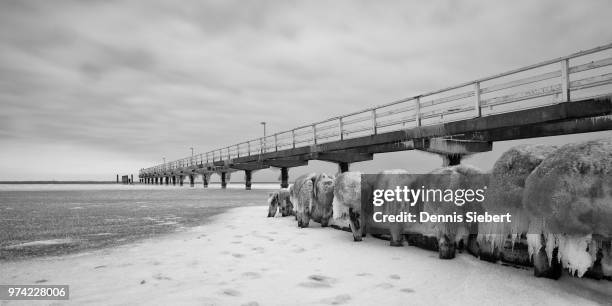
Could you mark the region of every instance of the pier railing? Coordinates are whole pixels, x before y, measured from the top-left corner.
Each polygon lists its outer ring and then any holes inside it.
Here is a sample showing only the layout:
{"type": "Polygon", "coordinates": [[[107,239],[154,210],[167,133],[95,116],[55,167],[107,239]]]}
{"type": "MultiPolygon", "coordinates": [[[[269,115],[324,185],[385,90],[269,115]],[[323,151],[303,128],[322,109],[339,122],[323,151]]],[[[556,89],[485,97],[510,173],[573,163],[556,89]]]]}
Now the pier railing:
{"type": "Polygon", "coordinates": [[[606,45],[491,76],[347,114],[258,138],[140,170],[140,174],[165,172],[184,167],[190,167],[242,157],[342,140],[411,128],[510,112],[605,95],[612,93],[612,43],[606,45]]]}

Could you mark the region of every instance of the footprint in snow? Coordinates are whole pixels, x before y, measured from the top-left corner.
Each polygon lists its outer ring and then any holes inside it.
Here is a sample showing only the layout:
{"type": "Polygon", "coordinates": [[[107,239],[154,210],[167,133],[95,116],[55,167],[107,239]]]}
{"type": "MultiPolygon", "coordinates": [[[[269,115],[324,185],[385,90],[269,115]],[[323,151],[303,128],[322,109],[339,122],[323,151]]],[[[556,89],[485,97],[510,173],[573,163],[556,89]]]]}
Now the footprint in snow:
{"type": "Polygon", "coordinates": [[[342,294],[334,297],[321,300],[322,303],[333,305],[339,305],[344,304],[351,300],[351,299],[350,295],[346,294],[342,294]]]}
{"type": "Polygon", "coordinates": [[[395,287],[392,284],[388,283],[381,283],[375,286],[378,288],[387,289],[389,289],[395,287]]]}

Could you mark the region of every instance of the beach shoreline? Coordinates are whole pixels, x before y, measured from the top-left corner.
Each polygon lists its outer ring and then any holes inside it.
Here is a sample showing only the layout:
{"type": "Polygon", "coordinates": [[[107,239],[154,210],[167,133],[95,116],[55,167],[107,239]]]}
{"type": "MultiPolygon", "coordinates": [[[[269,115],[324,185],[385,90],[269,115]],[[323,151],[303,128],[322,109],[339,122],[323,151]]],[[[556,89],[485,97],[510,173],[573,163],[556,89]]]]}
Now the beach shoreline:
{"type": "MultiPolygon", "coordinates": [[[[209,223],[186,230],[136,242],[132,244],[62,256],[46,257],[1,263],[0,284],[29,284],[70,285],[70,301],[54,301],[60,304],[99,304],[114,305],[137,304],[238,305],[373,304],[465,304],[469,303],[510,304],[592,305],[609,303],[612,298],[612,282],[564,277],[558,281],[533,277],[531,270],[519,269],[483,262],[467,254],[460,254],[455,260],[440,260],[436,253],[408,246],[397,248],[388,247],[388,242],[367,236],[362,242],[354,242],[350,233],[320,226],[312,221],[309,228],[298,229],[293,217],[266,218],[267,206],[251,206],[230,209],[209,219],[209,223]]],[[[2,301],[1,305],[46,305],[49,301],[2,301]]]]}

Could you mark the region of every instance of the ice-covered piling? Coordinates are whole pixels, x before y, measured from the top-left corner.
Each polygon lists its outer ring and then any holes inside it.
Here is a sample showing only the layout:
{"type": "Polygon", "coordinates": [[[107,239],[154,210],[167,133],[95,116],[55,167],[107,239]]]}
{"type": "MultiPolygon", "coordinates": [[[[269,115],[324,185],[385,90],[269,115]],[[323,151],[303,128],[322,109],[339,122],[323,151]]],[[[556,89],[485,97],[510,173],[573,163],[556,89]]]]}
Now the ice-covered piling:
{"type": "Polygon", "coordinates": [[[310,173],[298,177],[289,190],[291,201],[295,207],[297,221],[299,227],[308,227],[310,219],[321,224],[324,227],[328,225],[333,213],[332,207],[334,183],[333,177],[323,174],[310,173]]]}
{"type": "Polygon", "coordinates": [[[362,241],[363,228],[361,201],[361,172],[345,172],[340,174],[335,178],[334,187],[333,213],[334,219],[339,220],[336,222],[348,223],[353,235],[355,241],[362,241]]]}
{"type": "MultiPolygon", "coordinates": [[[[597,260],[598,250],[589,250],[589,246],[597,246],[592,241],[595,236],[610,239],[612,235],[612,178],[612,138],[593,141],[566,145],[551,153],[529,176],[526,181],[523,205],[530,215],[529,248],[531,254],[540,255],[546,254],[550,262],[554,249],[558,250],[558,258],[562,266],[581,277],[597,260]]],[[[600,270],[603,267],[593,267],[600,270]]]]}
{"type": "Polygon", "coordinates": [[[485,211],[494,214],[501,214],[510,213],[512,217],[512,223],[504,223],[482,222],[478,224],[478,234],[477,238],[478,248],[478,255],[483,259],[494,261],[498,260],[509,237],[512,247],[527,233],[529,225],[529,217],[525,212],[522,203],[525,181],[531,173],[556,147],[540,145],[520,145],[512,148],[505,152],[495,163],[491,174],[484,206],[485,211]]]}

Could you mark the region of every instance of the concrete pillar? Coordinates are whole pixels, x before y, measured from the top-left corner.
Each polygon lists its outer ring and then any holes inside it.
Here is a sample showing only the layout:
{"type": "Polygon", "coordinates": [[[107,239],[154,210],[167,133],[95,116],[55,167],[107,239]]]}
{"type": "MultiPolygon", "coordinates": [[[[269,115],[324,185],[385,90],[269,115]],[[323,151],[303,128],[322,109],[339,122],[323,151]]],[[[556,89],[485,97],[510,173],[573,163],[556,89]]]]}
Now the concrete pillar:
{"type": "Polygon", "coordinates": [[[119,183],[119,176],[117,173],[116,178],[116,183],[119,183]]]}
{"type": "Polygon", "coordinates": [[[251,190],[252,178],[252,170],[245,170],[245,189],[247,190],[251,190]]]}
{"type": "Polygon", "coordinates": [[[459,165],[461,161],[462,157],[462,155],[458,154],[448,154],[443,156],[443,166],[452,166],[459,165]]]}
{"type": "Polygon", "coordinates": [[[195,178],[193,174],[191,174],[190,176],[189,174],[190,186],[190,187],[194,187],[194,182],[195,178]]]}
{"type": "Polygon", "coordinates": [[[282,167],[281,170],[281,183],[280,187],[283,188],[288,188],[288,168],[284,167],[282,167]]]}
{"type": "Polygon", "coordinates": [[[172,176],[172,185],[175,186],[176,184],[176,176],[172,176]]]}
{"type": "Polygon", "coordinates": [[[179,186],[183,186],[184,177],[185,176],[181,175],[179,177],[179,186]]]}
{"type": "Polygon", "coordinates": [[[208,186],[208,176],[206,174],[202,174],[203,186],[205,188],[209,187],[208,186]]]}
{"type": "Polygon", "coordinates": [[[131,182],[133,185],[134,179],[133,178],[133,174],[131,174],[130,184],[131,182]]]}
{"type": "Polygon", "coordinates": [[[349,165],[351,165],[347,162],[339,162],[338,165],[340,174],[341,173],[348,172],[349,170],[349,165]]]}
{"type": "Polygon", "coordinates": [[[165,178],[165,184],[168,185],[169,185],[170,181],[170,177],[168,176],[166,177],[165,178]]]}
{"type": "Polygon", "coordinates": [[[227,188],[226,176],[226,172],[221,172],[221,188],[223,189],[227,188]]]}

